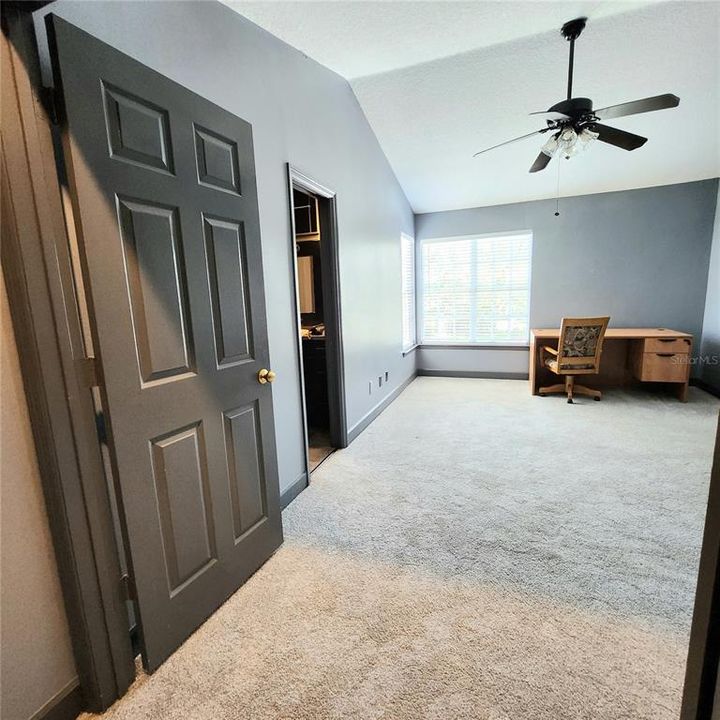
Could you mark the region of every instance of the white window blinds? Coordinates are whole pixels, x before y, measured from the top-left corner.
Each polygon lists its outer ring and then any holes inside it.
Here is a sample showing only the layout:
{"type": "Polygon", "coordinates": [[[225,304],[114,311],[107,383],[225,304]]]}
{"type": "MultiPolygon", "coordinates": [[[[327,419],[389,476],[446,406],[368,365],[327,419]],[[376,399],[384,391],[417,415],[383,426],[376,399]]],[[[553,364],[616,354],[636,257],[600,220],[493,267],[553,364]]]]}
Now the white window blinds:
{"type": "Polygon", "coordinates": [[[530,232],[480,237],[425,241],[422,246],[422,343],[493,344],[519,344],[528,342],[529,329],[530,280],[532,239],[530,232]]]}
{"type": "Polygon", "coordinates": [[[403,233],[401,237],[401,284],[402,306],[402,348],[405,352],[416,344],[416,319],[415,278],[415,242],[413,238],[403,233]]]}

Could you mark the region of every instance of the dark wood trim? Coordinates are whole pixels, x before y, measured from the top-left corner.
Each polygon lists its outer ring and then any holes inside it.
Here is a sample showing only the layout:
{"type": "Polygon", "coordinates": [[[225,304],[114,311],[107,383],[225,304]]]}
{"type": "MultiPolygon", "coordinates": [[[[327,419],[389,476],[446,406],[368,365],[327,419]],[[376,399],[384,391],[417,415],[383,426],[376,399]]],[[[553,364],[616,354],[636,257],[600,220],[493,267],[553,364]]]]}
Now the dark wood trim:
{"type": "Polygon", "coordinates": [[[85,708],[82,693],[77,678],[60,691],[29,719],[32,720],[75,720],[85,708]]]}
{"type": "Polygon", "coordinates": [[[681,720],[710,720],[713,710],[720,659],[720,421],[718,425],[700,560],[695,603],[689,645],[681,715],[681,720]]]}
{"type": "Polygon", "coordinates": [[[295,231],[292,195],[293,186],[319,197],[318,207],[321,232],[321,245],[324,316],[326,328],[326,352],[328,376],[328,395],[331,441],[335,448],[344,448],[349,444],[347,422],[342,321],[339,256],[339,240],[337,216],[337,198],[335,192],[319,183],[288,163],[287,168],[290,217],[292,274],[294,285],[297,346],[299,373],[302,397],[302,421],[306,452],[306,472],[310,478],[307,426],[302,358],[302,342],[300,335],[299,292],[295,254],[295,231]]]}
{"type": "Polygon", "coordinates": [[[349,430],[348,437],[348,443],[352,442],[408,387],[416,379],[416,374],[413,374],[403,382],[400,386],[396,388],[374,407],[357,423],[349,430]]]}
{"type": "Polygon", "coordinates": [[[309,475],[304,472],[293,482],[293,484],[281,493],[280,500],[281,509],[284,510],[303,490],[307,488],[309,483],[308,480],[309,475]]]}
{"type": "Polygon", "coordinates": [[[54,151],[50,114],[43,106],[38,57],[31,15],[19,7],[2,7],[2,261],[45,499],[82,694],[88,709],[101,712],[126,691],[134,675],[118,552],[98,439],[91,391],[77,374],[78,363],[84,359],[83,341],[77,309],[71,263],[54,151]]]}
{"type": "Polygon", "coordinates": [[[474,371],[444,370],[418,369],[417,376],[438,377],[467,378],[496,379],[523,380],[528,381],[528,373],[516,372],[488,372],[474,371]]]}

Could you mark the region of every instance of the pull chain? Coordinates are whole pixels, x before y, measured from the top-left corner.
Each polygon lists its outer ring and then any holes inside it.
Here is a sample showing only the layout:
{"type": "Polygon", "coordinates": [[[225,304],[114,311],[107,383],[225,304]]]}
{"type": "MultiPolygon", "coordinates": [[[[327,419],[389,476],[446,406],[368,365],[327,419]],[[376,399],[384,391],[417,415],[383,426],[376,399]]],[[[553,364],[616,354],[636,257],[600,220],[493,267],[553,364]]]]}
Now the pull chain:
{"type": "Polygon", "coordinates": [[[556,197],[556,210],[554,214],[556,217],[560,215],[559,210],[559,204],[560,182],[560,169],[562,158],[561,153],[557,159],[557,174],[556,197]]]}

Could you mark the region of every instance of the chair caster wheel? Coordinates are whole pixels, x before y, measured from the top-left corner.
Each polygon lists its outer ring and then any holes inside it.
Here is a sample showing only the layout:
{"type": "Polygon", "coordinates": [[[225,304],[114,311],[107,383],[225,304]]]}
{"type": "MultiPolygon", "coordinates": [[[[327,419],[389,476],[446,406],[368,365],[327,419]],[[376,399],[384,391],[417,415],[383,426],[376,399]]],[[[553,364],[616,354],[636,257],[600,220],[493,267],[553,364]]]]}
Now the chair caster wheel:
{"type": "Polygon", "coordinates": [[[567,402],[569,404],[574,404],[573,401],[573,399],[568,399],[567,402]]]}
{"type": "Polygon", "coordinates": [[[594,399],[595,401],[599,401],[602,399],[599,397],[595,397],[594,399]]]}

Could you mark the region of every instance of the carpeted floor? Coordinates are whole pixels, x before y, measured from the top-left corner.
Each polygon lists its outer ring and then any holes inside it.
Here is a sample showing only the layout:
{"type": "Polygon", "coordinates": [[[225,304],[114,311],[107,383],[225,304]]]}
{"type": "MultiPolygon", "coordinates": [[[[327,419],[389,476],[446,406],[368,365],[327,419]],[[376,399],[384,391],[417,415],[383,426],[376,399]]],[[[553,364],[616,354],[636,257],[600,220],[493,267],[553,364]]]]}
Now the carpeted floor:
{"type": "Polygon", "coordinates": [[[609,392],[600,404],[582,398],[571,407],[560,397],[530,397],[525,381],[420,378],[346,450],[335,452],[313,475],[313,483],[284,513],[286,542],[276,555],[151,677],[140,677],[128,695],[103,717],[115,720],[317,720],[336,718],[364,720],[677,720],[714,435],[720,402],[693,388],[688,405],[647,393],[609,392]]]}

